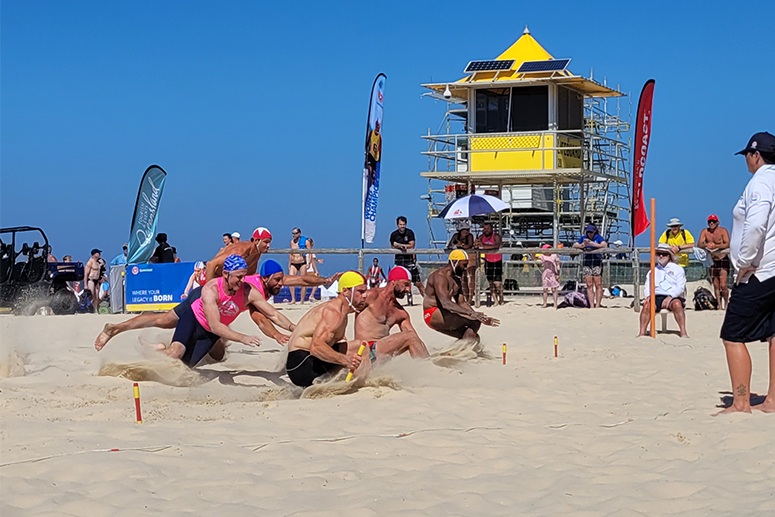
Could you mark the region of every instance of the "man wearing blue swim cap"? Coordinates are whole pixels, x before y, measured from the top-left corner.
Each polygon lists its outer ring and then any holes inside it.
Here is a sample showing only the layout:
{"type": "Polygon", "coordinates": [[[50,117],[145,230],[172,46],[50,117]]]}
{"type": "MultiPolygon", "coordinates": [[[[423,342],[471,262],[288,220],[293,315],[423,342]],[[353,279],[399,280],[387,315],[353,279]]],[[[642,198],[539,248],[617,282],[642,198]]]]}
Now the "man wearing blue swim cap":
{"type": "Polygon", "coordinates": [[[242,256],[232,255],[224,259],[222,277],[207,282],[203,287],[192,291],[199,296],[189,296],[185,301],[161,316],[154,314],[143,314],[117,325],[107,324],[95,342],[95,348],[100,351],[112,337],[126,330],[151,327],[176,328],[169,348],[163,344],[156,345],[157,349],[172,357],[180,359],[190,367],[194,367],[219,343],[214,359],[219,360],[226,349],[219,340],[223,338],[242,343],[248,346],[259,346],[261,342],[259,337],[242,334],[229,328],[229,324],[250,305],[266,303],[266,299],[258,289],[244,282],[247,272],[247,262],[242,256]]]}

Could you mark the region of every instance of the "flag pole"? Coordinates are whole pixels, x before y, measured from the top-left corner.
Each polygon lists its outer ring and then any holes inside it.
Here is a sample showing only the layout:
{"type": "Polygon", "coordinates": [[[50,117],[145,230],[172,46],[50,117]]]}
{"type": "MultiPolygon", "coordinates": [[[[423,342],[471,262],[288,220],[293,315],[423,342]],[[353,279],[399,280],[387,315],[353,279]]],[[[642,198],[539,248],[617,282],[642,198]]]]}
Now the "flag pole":
{"type": "Polygon", "coordinates": [[[656,338],[655,321],[656,308],[655,301],[656,298],[655,293],[655,217],[655,198],[651,198],[650,214],[651,218],[650,232],[651,236],[650,255],[650,305],[650,337],[656,338]]]}

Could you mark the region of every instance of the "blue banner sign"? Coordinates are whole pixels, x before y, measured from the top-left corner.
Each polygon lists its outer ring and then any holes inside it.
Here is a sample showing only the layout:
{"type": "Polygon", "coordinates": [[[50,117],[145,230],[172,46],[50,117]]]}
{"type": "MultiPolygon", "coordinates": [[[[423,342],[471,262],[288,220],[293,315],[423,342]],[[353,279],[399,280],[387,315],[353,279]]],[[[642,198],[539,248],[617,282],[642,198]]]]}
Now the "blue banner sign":
{"type": "Polygon", "coordinates": [[[183,300],[184,292],[190,278],[194,271],[195,262],[183,262],[179,263],[147,264],[126,265],[126,308],[127,312],[150,311],[165,311],[173,308],[183,300]]]}
{"type": "Polygon", "coordinates": [[[362,240],[368,243],[373,243],[376,230],[376,215],[380,184],[382,148],[382,133],[384,90],[386,78],[385,74],[379,74],[373,84],[367,121],[365,155],[363,174],[362,225],[362,240]]]}

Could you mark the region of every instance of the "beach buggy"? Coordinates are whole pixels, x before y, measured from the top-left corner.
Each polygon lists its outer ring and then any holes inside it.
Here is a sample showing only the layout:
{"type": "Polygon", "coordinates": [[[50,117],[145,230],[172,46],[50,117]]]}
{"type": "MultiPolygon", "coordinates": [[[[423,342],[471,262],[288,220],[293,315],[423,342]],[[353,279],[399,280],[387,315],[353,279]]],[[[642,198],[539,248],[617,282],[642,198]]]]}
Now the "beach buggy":
{"type": "Polygon", "coordinates": [[[0,228],[0,311],[21,314],[30,314],[42,306],[49,306],[55,314],[75,314],[78,310],[78,298],[66,283],[83,280],[84,266],[81,262],[48,262],[48,239],[41,228],[27,226],[0,228]]]}

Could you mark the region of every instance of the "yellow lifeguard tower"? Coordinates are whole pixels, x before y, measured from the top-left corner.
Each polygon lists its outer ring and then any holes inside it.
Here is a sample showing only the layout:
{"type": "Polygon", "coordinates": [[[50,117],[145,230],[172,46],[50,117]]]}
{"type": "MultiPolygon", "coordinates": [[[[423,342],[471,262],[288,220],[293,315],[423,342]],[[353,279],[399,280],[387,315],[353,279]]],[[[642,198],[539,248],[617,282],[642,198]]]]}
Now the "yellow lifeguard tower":
{"type": "Polygon", "coordinates": [[[509,210],[489,218],[499,224],[506,245],[520,241],[526,246],[542,242],[566,242],[577,239],[582,226],[591,222],[597,225],[605,238],[627,240],[629,236],[629,143],[621,139],[629,130],[629,122],[620,117],[618,99],[622,93],[596,81],[573,74],[567,69],[571,59],[556,59],[535,40],[526,27],[521,37],[493,61],[470,61],[465,69],[466,77],[454,82],[422,85],[431,91],[424,95],[447,102],[447,111],[442,126],[446,133],[422,136],[428,144],[429,167],[421,176],[429,179],[429,193],[422,197],[428,201],[428,217],[432,245],[444,245],[455,227],[445,221],[445,236],[435,231],[433,222],[440,209],[456,197],[474,192],[482,192],[498,196],[510,206],[509,210]],[[609,110],[608,98],[617,98],[614,108],[609,110]],[[438,181],[447,182],[443,189],[439,187],[438,181]]]}

